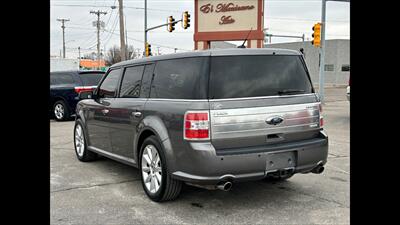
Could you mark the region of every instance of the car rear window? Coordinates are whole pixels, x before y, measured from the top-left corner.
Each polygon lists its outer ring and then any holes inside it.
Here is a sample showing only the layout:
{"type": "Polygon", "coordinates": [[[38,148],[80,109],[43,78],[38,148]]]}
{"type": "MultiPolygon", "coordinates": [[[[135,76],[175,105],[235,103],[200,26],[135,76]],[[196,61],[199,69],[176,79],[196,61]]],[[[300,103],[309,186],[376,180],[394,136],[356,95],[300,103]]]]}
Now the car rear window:
{"type": "Polygon", "coordinates": [[[274,96],[284,94],[304,94],[312,92],[312,86],[304,65],[299,55],[264,55],[262,56],[224,56],[212,57],[211,61],[210,84],[209,93],[210,99],[237,98],[249,97],[274,96]]]}
{"type": "Polygon", "coordinates": [[[178,99],[207,99],[207,86],[208,78],[207,74],[209,69],[209,57],[192,57],[190,58],[186,58],[157,61],[154,74],[154,79],[151,86],[150,97],[153,98],[178,99]]]}
{"type": "Polygon", "coordinates": [[[83,73],[79,75],[82,81],[84,86],[97,86],[101,79],[104,74],[105,73],[83,73]]]}
{"type": "Polygon", "coordinates": [[[50,84],[53,85],[65,85],[74,84],[75,82],[71,74],[67,73],[51,73],[50,78],[50,84]]]}

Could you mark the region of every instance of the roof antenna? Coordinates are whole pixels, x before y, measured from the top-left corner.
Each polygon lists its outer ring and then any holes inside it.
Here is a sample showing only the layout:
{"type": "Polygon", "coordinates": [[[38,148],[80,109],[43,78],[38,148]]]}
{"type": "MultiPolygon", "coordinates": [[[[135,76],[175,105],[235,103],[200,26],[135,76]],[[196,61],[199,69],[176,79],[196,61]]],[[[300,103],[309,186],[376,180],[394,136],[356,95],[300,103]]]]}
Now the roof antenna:
{"type": "Polygon", "coordinates": [[[243,45],[238,46],[238,48],[246,48],[245,45],[244,45],[248,38],[252,30],[252,27],[249,32],[250,33],[248,33],[246,38],[242,44],[243,45]]]}

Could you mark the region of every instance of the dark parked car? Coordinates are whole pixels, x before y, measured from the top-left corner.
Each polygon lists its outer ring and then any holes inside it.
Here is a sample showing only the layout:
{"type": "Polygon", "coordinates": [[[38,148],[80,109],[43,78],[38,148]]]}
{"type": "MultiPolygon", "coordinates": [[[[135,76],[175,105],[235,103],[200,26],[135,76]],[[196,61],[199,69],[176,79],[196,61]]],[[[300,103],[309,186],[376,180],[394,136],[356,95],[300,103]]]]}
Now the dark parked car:
{"type": "Polygon", "coordinates": [[[70,119],[71,115],[75,112],[76,105],[79,100],[78,96],[81,91],[87,91],[94,90],[97,86],[99,82],[104,75],[104,71],[62,71],[58,72],[54,72],[50,73],[50,92],[49,109],[50,115],[54,117],[57,121],[66,120],[70,119]]]}
{"type": "Polygon", "coordinates": [[[94,160],[99,154],[135,167],[139,168],[145,193],[154,201],[172,200],[178,196],[184,183],[200,187],[227,190],[236,182],[263,179],[284,180],[296,173],[321,173],[327,160],[328,148],[328,137],[323,128],[323,118],[321,114],[321,103],[313,88],[303,56],[297,51],[278,49],[223,49],[191,52],[158,56],[118,63],[112,66],[93,93],[86,93],[91,97],[79,102],[76,109],[76,121],[74,129],[74,141],[77,158],[84,162],[94,160]]]}

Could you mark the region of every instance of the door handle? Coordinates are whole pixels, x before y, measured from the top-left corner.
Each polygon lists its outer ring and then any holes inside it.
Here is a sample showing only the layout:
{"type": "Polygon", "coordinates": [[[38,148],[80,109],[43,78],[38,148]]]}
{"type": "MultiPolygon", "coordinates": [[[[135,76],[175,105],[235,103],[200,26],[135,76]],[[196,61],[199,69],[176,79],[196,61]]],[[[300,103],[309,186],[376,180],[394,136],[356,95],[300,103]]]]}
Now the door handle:
{"type": "Polygon", "coordinates": [[[142,114],[143,113],[137,111],[132,113],[135,117],[140,117],[142,114]]]}
{"type": "Polygon", "coordinates": [[[105,109],[101,110],[104,115],[108,113],[110,111],[108,109],[105,109]]]}

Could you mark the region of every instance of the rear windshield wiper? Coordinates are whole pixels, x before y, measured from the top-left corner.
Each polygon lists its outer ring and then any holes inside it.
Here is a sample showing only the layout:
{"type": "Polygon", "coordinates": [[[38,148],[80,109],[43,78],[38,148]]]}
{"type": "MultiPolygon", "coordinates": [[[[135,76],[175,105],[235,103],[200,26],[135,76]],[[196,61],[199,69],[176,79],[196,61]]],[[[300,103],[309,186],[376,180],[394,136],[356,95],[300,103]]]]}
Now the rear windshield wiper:
{"type": "Polygon", "coordinates": [[[285,90],[278,91],[279,96],[280,95],[287,94],[304,93],[306,91],[299,89],[283,89],[285,90]]]}

